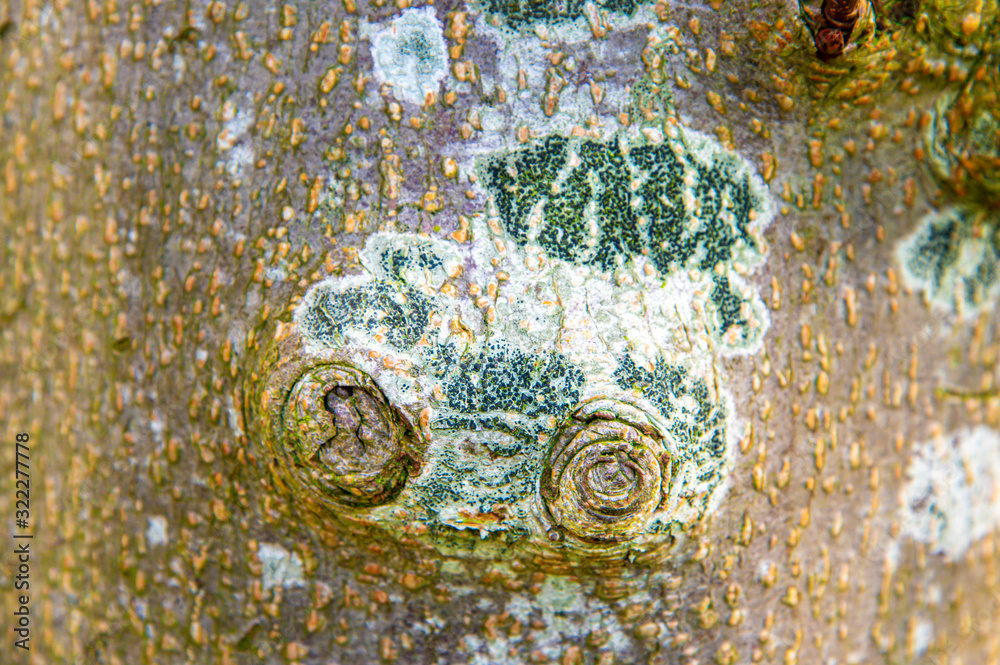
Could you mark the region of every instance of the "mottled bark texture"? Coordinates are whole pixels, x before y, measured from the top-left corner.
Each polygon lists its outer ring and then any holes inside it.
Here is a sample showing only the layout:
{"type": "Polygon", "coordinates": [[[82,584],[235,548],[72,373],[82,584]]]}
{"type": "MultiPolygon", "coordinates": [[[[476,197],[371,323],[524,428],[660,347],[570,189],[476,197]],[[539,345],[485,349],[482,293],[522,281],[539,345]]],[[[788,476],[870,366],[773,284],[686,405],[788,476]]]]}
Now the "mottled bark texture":
{"type": "MultiPolygon", "coordinates": [[[[394,44],[417,64],[395,75],[373,56],[374,39],[411,1],[0,0],[0,420],[1,661],[13,663],[750,663],[1000,663],[1000,538],[997,534],[998,321],[994,309],[997,256],[997,35],[996,2],[889,1],[887,25],[824,64],[794,2],[471,4],[440,0],[396,27],[399,36],[440,21],[444,50],[415,32],[394,44]],[[263,442],[275,412],[247,402],[274,368],[300,349],[273,341],[293,325],[292,309],[311,285],[326,277],[364,273],[358,253],[378,233],[429,233],[457,251],[502,230],[511,253],[544,249],[552,261],[600,276],[643,261],[664,274],[701,276],[713,352],[704,356],[732,401],[715,401],[734,452],[721,502],[669,527],[653,547],[573,542],[574,531],[554,533],[550,544],[434,525],[381,526],[348,501],[336,516],[310,494],[263,442]],[[682,125],[731,148],[767,183],[777,211],[760,242],[744,237],[760,266],[738,274],[741,257],[713,254],[723,240],[661,228],[673,241],[651,245],[651,229],[679,206],[738,206],[736,193],[685,200],[654,147],[682,125]],[[13,648],[14,433],[31,436],[31,652],[13,648]],[[483,156],[533,146],[577,156],[560,181],[543,165],[530,179],[553,204],[530,223],[524,167],[489,170],[483,156]],[[606,219],[605,244],[590,245],[578,210],[634,211],[659,205],[661,217],[606,219]],[[614,162],[599,179],[587,160],[614,162]],[[629,135],[630,153],[607,140],[629,135]]],[[[650,513],[678,458],[612,446],[589,461],[579,480],[603,498],[577,501],[596,516],[631,502],[630,483],[651,476],[628,515],[650,513]]],[[[327,386],[348,433],[316,459],[340,470],[351,444],[358,458],[389,429],[434,438],[432,424],[377,414],[393,396],[351,382],[327,386]]],[[[692,404],[717,386],[683,376],[683,353],[669,364],[625,355],[615,380],[656,404],[654,387],[692,404]]],[[[427,349],[405,327],[435,315],[411,312],[383,330],[360,315],[327,324],[338,335],[362,326],[400,348],[427,349]]],[[[590,380],[587,371],[526,407],[544,437],[569,388],[590,380]]],[[[388,500],[423,471],[409,466],[388,484],[365,480],[356,504],[388,500]]],[[[385,264],[362,296],[381,303],[380,283],[403,282],[406,268],[385,264]]],[[[457,283],[489,320],[494,294],[457,283]]],[[[430,281],[440,268],[430,259],[411,274],[430,281]]],[[[545,367],[577,360],[555,345],[545,367]]],[[[511,348],[476,347],[480,365],[511,348]]],[[[487,410],[475,393],[442,396],[487,410]]],[[[634,527],[609,527],[607,541],[634,527]]]]}

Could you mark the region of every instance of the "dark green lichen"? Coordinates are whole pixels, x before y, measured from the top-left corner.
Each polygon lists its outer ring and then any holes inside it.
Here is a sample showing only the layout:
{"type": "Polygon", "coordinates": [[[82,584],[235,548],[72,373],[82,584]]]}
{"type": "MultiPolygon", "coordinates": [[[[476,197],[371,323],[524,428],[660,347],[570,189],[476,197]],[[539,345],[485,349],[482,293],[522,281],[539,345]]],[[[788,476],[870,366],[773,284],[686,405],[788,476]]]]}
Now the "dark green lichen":
{"type": "Polygon", "coordinates": [[[532,206],[540,197],[551,195],[551,187],[566,160],[568,140],[559,136],[550,136],[537,144],[511,154],[508,159],[502,158],[491,160],[485,168],[489,185],[495,198],[495,203],[506,226],[507,231],[521,244],[527,240],[527,216],[532,206]]]}
{"type": "Polygon", "coordinates": [[[478,349],[461,352],[452,344],[444,344],[427,353],[429,371],[442,383],[443,401],[436,409],[441,415],[431,422],[432,430],[452,432],[457,438],[445,449],[428,477],[421,482],[418,491],[422,503],[433,512],[457,500],[485,514],[499,505],[516,503],[533,494],[547,445],[544,441],[555,432],[555,426],[577,405],[585,378],[583,372],[557,352],[528,353],[501,342],[491,342],[478,349]],[[483,446],[487,452],[482,454],[474,449],[483,446]]]}
{"type": "Polygon", "coordinates": [[[711,296],[712,300],[716,307],[716,314],[717,318],[716,325],[719,330],[728,330],[734,326],[738,327],[745,339],[749,332],[748,319],[744,314],[744,305],[747,301],[733,290],[728,279],[725,275],[715,276],[715,282],[711,296]]]}
{"type": "Polygon", "coordinates": [[[549,197],[543,209],[543,217],[550,222],[543,227],[538,237],[538,242],[547,250],[550,255],[573,263],[585,263],[588,252],[586,242],[588,234],[585,221],[580,214],[594,194],[594,188],[588,180],[586,172],[579,170],[570,174],[560,192],[549,197]]]}
{"type": "MultiPolygon", "coordinates": [[[[680,448],[682,455],[696,456],[701,452],[715,457],[721,457],[726,449],[726,410],[711,400],[708,387],[703,379],[691,376],[686,368],[669,364],[659,357],[652,371],[639,367],[629,355],[624,355],[619,360],[615,375],[616,384],[624,390],[638,391],[658,408],[668,425],[668,431],[680,448]]],[[[708,464],[702,480],[709,480],[716,470],[708,464]]]]}
{"type": "Polygon", "coordinates": [[[397,43],[398,53],[401,60],[412,60],[414,69],[420,74],[426,76],[432,75],[434,71],[441,69],[444,65],[435,46],[427,35],[421,32],[412,31],[402,37],[397,43]]]}
{"type": "Polygon", "coordinates": [[[549,137],[537,145],[491,158],[483,168],[485,185],[493,196],[502,225],[520,246],[534,240],[552,257],[607,273],[637,257],[644,256],[665,276],[683,269],[695,269],[710,276],[714,283],[712,300],[717,309],[716,332],[721,335],[736,325],[744,341],[752,333],[743,307],[745,300],[734,290],[725,274],[741,248],[760,255],[763,251],[751,230],[765,203],[752,189],[749,172],[731,155],[720,152],[707,164],[702,157],[668,144],[637,146],[629,149],[625,141],[615,138],[605,142],[589,140],[569,142],[561,137],[549,137]],[[541,203],[541,222],[535,238],[530,237],[529,215],[541,203]],[[578,158],[576,166],[568,166],[572,153],[578,158]]]}
{"type": "Polygon", "coordinates": [[[375,74],[380,83],[387,83],[392,86],[396,97],[421,106],[425,102],[427,94],[437,92],[441,80],[448,72],[448,58],[441,30],[441,25],[432,7],[421,9],[407,9],[396,18],[386,24],[372,36],[371,54],[375,65],[375,74]]]}
{"type": "Polygon", "coordinates": [[[404,350],[412,348],[423,335],[428,326],[433,306],[429,299],[414,288],[401,284],[378,280],[374,280],[360,286],[340,292],[328,286],[317,289],[309,306],[303,313],[300,324],[306,336],[332,347],[337,346],[349,329],[363,330],[371,334],[381,331],[392,346],[404,350]]]}
{"type": "Polygon", "coordinates": [[[394,247],[386,250],[379,259],[379,265],[384,274],[397,281],[404,282],[404,272],[416,267],[431,270],[443,267],[443,260],[428,247],[424,246],[412,246],[410,247],[394,247]]]}
{"type": "Polygon", "coordinates": [[[470,506],[481,513],[488,513],[500,505],[516,504],[533,493],[540,473],[544,451],[525,451],[512,458],[507,466],[468,457],[450,448],[442,451],[430,475],[416,490],[421,503],[433,512],[455,502],[470,506]]]}
{"type": "Polygon", "coordinates": [[[454,345],[441,345],[428,360],[431,372],[442,381],[446,409],[463,414],[500,412],[515,413],[528,418],[543,416],[562,416],[579,401],[580,389],[585,382],[584,373],[561,354],[552,351],[530,354],[501,342],[490,342],[480,349],[459,354],[454,345]]]}
{"type": "MultiPolygon", "coordinates": [[[[593,178],[599,190],[594,197],[596,220],[600,233],[592,255],[587,263],[594,265],[605,271],[611,270],[627,257],[642,253],[645,243],[637,223],[636,211],[632,208],[629,193],[631,174],[618,142],[614,140],[607,143],[588,141],[580,145],[578,153],[582,164],[573,174],[582,172],[593,178]]],[[[562,220],[546,215],[546,220],[550,226],[579,224],[580,218],[573,219],[583,208],[564,209],[562,220]]],[[[571,189],[573,185],[567,184],[567,188],[571,189]]]]}
{"type": "Polygon", "coordinates": [[[909,280],[925,290],[931,299],[970,315],[993,301],[1000,284],[1000,227],[993,218],[965,208],[950,208],[942,212],[928,215],[916,232],[900,244],[899,255],[905,274],[909,280]]]}
{"type": "MultiPolygon", "coordinates": [[[[486,0],[485,7],[488,12],[503,16],[509,26],[516,28],[537,23],[552,24],[572,20],[584,16],[586,2],[582,0],[486,0]]],[[[598,0],[594,5],[605,11],[631,16],[640,4],[637,0],[598,0]]]]}

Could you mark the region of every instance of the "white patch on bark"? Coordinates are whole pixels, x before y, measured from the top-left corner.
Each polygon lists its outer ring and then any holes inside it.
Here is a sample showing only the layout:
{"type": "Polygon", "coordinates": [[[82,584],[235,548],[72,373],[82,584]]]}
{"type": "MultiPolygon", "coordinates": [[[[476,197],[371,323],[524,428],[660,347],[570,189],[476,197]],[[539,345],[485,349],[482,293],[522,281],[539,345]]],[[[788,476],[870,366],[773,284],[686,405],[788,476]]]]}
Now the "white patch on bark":
{"type": "Polygon", "coordinates": [[[918,445],[908,470],[909,479],[901,492],[903,534],[928,545],[932,553],[945,555],[951,562],[960,559],[973,543],[986,536],[1000,525],[1000,433],[985,426],[958,430],[918,445]]]}
{"type": "Polygon", "coordinates": [[[915,623],[913,631],[913,649],[918,655],[922,655],[927,652],[933,642],[934,632],[934,627],[932,623],[923,619],[918,619],[915,623]]]}
{"type": "Polygon", "coordinates": [[[239,110],[230,99],[223,106],[222,113],[223,127],[216,139],[216,149],[221,154],[225,154],[225,167],[230,176],[241,177],[253,163],[254,159],[253,149],[249,137],[249,131],[254,122],[254,115],[252,111],[247,109],[239,110]]]}
{"type": "Polygon", "coordinates": [[[280,546],[267,543],[260,543],[257,554],[262,566],[262,588],[266,590],[276,586],[293,587],[301,587],[305,585],[304,581],[302,561],[297,554],[289,552],[280,546]]]}
{"type": "Polygon", "coordinates": [[[896,253],[906,282],[925,293],[927,299],[939,308],[956,312],[963,320],[970,320],[982,311],[993,306],[1000,290],[1000,246],[989,222],[977,219],[974,210],[959,207],[951,207],[925,215],[916,230],[898,243],[896,253]]]}
{"type": "Polygon", "coordinates": [[[441,81],[448,72],[448,58],[444,41],[442,24],[436,18],[433,6],[420,9],[407,10],[371,36],[374,73],[379,83],[390,83],[397,98],[419,105],[424,105],[427,93],[437,93],[441,81]]]}
{"type": "Polygon", "coordinates": [[[167,521],[163,516],[153,516],[148,519],[148,527],[146,532],[147,544],[152,547],[162,545],[167,542],[167,530],[168,526],[167,521]]]}

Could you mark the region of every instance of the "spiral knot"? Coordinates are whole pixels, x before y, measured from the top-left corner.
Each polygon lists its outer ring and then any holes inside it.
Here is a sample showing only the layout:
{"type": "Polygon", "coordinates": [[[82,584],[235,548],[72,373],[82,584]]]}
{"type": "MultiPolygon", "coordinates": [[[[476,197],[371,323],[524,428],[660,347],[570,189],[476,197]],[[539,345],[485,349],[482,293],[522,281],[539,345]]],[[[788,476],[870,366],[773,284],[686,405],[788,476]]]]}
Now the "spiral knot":
{"type": "Polygon", "coordinates": [[[663,436],[641,411],[630,405],[610,400],[601,400],[582,406],[558,435],[548,457],[548,463],[541,479],[541,495],[548,513],[559,528],[585,540],[601,542],[616,542],[628,540],[638,535],[660,504],[670,480],[670,456],[663,444],[663,436]]]}

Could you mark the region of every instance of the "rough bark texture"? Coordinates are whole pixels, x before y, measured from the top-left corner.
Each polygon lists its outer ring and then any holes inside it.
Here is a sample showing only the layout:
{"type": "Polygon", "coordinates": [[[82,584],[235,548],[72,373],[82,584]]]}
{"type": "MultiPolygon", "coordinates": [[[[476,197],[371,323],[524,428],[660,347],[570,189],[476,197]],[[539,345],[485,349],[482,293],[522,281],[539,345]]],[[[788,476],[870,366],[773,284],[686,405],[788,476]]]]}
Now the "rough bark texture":
{"type": "MultiPolygon", "coordinates": [[[[963,142],[963,121],[997,100],[997,4],[888,3],[888,29],[825,64],[819,61],[795,3],[720,2],[585,8],[573,29],[590,37],[582,42],[508,8],[443,0],[428,6],[444,28],[447,73],[422,107],[376,77],[371,36],[410,3],[124,0],[1,0],[0,5],[0,222],[7,241],[0,250],[0,396],[3,536],[1,660],[36,663],[334,663],[397,662],[722,663],[1000,663],[1000,568],[995,431],[1000,425],[996,294],[985,271],[970,291],[943,293],[956,260],[932,253],[929,273],[901,265],[901,245],[933,212],[964,201],[959,224],[939,237],[996,238],[996,118],[966,123],[987,140],[963,142]],[[548,134],[585,135],[605,123],[667,125],[676,121],[732,147],[767,181],[778,212],[764,233],[770,251],[746,281],[759,291],[771,322],[758,351],[715,358],[732,398],[735,455],[728,492],[715,510],[681,525],[651,559],[609,558],[570,562],[515,546],[503,556],[465,557],[454,553],[479,534],[410,535],[345,517],[326,521],[296,504],[258,439],[263,424],[248,404],[267,345],[311,284],[328,276],[361,273],[357,254],[373,232],[425,233],[462,245],[471,220],[488,209],[487,190],[471,169],[474,154],[531,144],[548,134]],[[31,654],[13,648],[14,436],[31,435],[31,654]],[[985,496],[949,509],[955,477],[915,498],[907,493],[918,461],[960,467],[985,496]],[[524,91],[503,86],[517,74],[500,70],[505,47],[544,58],[524,91]],[[921,511],[928,501],[948,520],[969,524],[923,529],[921,511]],[[503,40],[485,37],[491,21],[507,31],[503,40]],[[986,442],[965,456],[969,438],[986,442]]],[[[959,260],[996,268],[996,252],[959,260]]]]}

